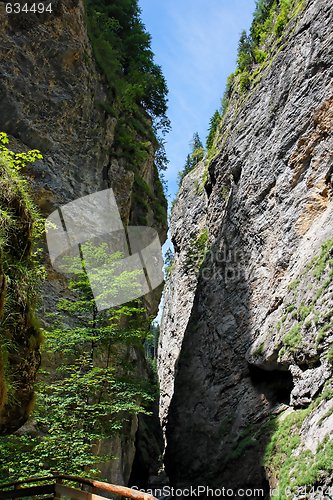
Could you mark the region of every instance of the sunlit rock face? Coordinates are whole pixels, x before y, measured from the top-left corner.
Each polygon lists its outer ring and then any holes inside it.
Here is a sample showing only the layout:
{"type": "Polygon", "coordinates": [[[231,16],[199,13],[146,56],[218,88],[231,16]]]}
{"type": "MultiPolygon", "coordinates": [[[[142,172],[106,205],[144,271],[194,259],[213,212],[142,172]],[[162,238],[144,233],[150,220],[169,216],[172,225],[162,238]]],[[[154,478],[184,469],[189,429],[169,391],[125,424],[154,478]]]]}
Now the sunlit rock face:
{"type": "MultiPolygon", "coordinates": [[[[171,223],[171,235],[175,245],[175,259],[167,287],[159,356],[159,368],[161,388],[161,416],[166,435],[166,470],[175,486],[204,485],[219,487],[262,487],[267,494],[270,485],[273,489],[284,472],[274,465],[268,447],[282,422],[291,413],[302,415],[299,423],[289,427],[290,438],[296,437],[293,453],[312,463],[307,453],[308,449],[318,458],[333,430],[331,404],[327,399],[327,388],[332,385],[332,235],[333,212],[332,197],[332,126],[333,122],[332,51],[332,1],[313,0],[305,3],[304,9],[288,26],[284,35],[285,42],[264,71],[260,80],[241,103],[232,101],[225,117],[217,146],[218,154],[210,164],[206,184],[201,165],[185,179],[174,208],[171,223]],[[205,227],[209,235],[199,272],[191,263],[189,247],[198,252],[194,245],[205,227]],[[205,193],[200,192],[201,182],[205,182],[205,193]]],[[[316,480],[316,485],[332,485],[331,471],[323,470],[316,480]]]]}

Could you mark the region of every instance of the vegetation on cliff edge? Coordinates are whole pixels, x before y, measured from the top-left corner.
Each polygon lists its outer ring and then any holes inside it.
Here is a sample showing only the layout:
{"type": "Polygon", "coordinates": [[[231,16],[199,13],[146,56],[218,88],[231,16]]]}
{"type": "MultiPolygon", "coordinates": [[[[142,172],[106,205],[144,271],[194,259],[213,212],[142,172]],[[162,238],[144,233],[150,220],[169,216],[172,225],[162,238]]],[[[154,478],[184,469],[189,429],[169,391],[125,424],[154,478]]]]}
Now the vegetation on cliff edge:
{"type": "Polygon", "coordinates": [[[215,112],[210,122],[207,141],[208,157],[215,157],[214,143],[223,118],[227,111],[231,102],[236,100],[247,94],[255,84],[259,81],[264,70],[268,66],[274,54],[283,45],[283,34],[290,20],[297,15],[304,4],[304,0],[257,0],[252,23],[248,34],[245,29],[241,34],[238,46],[237,61],[237,66],[235,72],[230,75],[227,80],[226,89],[221,102],[221,109],[215,112]]]}
{"type": "Polygon", "coordinates": [[[43,269],[38,260],[36,244],[43,230],[43,222],[33,203],[28,184],[19,171],[28,163],[41,159],[40,153],[35,150],[16,154],[8,148],[9,139],[5,133],[0,133],[0,414],[0,425],[2,432],[6,429],[10,430],[13,417],[24,420],[33,402],[33,385],[39,361],[38,349],[41,342],[41,335],[35,315],[40,281],[43,275],[43,269]]]}
{"type": "Polygon", "coordinates": [[[170,123],[166,115],[167,109],[167,85],[161,69],[154,61],[154,55],[151,49],[151,37],[147,32],[140,16],[140,10],[137,0],[116,0],[111,3],[105,0],[86,0],[86,9],[89,34],[96,60],[107,80],[109,92],[106,101],[100,103],[106,112],[117,118],[115,136],[115,149],[117,157],[127,160],[127,164],[136,172],[151,155],[151,147],[155,152],[155,163],[160,172],[166,169],[167,159],[165,154],[163,136],[170,129],[170,123]]]}

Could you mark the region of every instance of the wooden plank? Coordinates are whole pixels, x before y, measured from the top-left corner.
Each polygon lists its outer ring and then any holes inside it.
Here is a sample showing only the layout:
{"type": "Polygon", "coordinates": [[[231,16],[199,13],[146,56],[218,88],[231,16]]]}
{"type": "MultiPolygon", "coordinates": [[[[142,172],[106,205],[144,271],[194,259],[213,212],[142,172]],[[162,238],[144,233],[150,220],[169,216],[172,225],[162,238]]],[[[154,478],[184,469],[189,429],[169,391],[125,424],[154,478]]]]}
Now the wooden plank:
{"type": "MultiPolygon", "coordinates": [[[[83,484],[92,487],[94,492],[103,495],[106,493],[110,493],[122,497],[129,498],[135,500],[157,500],[154,496],[143,492],[126,487],[110,484],[95,480],[74,476],[59,474],[55,474],[49,477],[33,478],[26,480],[12,482],[2,486],[2,488],[6,488],[13,486],[23,485],[30,482],[64,480],[75,482],[79,484],[83,484]]],[[[0,490],[0,500],[3,499],[18,498],[23,495],[13,496],[13,489],[8,491],[0,490]]],[[[22,492],[23,488],[18,491],[22,492]]]]}
{"type": "Polygon", "coordinates": [[[55,486],[55,499],[59,499],[65,496],[70,498],[72,500],[105,500],[105,497],[104,497],[90,493],[85,491],[79,490],[57,483],[55,486]]]}
{"type": "Polygon", "coordinates": [[[52,485],[46,485],[38,486],[23,488],[14,489],[6,491],[0,491],[0,499],[12,499],[33,496],[37,496],[47,494],[54,494],[54,484],[52,485]]]}
{"type": "Polygon", "coordinates": [[[81,478],[76,476],[58,475],[56,479],[62,479],[79,483],[91,486],[100,493],[104,494],[104,492],[110,493],[122,497],[124,497],[136,500],[157,500],[156,497],[146,493],[123,486],[116,485],[102,482],[97,480],[81,478]]]}

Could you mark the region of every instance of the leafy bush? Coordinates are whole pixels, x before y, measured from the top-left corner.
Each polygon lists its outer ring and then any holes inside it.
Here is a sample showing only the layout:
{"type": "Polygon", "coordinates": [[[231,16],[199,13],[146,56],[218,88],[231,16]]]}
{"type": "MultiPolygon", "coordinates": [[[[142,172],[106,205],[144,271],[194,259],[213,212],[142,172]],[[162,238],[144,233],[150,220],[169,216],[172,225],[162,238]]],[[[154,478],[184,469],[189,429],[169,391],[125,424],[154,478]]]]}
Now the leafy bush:
{"type": "Polygon", "coordinates": [[[240,75],[239,79],[239,83],[240,91],[243,92],[248,91],[251,85],[250,75],[248,71],[243,71],[240,75]]]}

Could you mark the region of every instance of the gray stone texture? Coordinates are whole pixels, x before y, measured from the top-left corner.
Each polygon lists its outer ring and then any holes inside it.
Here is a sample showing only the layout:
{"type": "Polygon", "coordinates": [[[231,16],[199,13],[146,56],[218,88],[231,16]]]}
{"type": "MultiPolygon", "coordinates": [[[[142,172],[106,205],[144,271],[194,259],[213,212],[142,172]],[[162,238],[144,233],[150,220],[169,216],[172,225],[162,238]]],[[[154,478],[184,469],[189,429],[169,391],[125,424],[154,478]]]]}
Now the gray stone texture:
{"type": "MultiPolygon", "coordinates": [[[[266,475],[261,461],[270,436],[262,426],[271,414],[308,406],[332,376],[332,366],[326,358],[333,337],[329,313],[332,309],[332,282],[328,267],[317,280],[312,269],[305,269],[313,257],[320,255],[322,244],[332,237],[333,207],[332,201],[333,47],[332,39],[333,5],[331,0],[307,1],[303,12],[287,26],[282,50],[277,51],[259,81],[245,97],[233,98],[223,122],[217,145],[218,154],[210,164],[206,190],[208,201],[199,196],[193,180],[202,171],[202,166],[186,177],[174,208],[171,223],[171,237],[175,244],[175,261],[167,287],[159,353],[159,368],[161,387],[161,416],[166,435],[166,469],[172,484],[178,486],[207,484],[214,487],[263,487],[274,486],[274,480],[266,475]],[[209,248],[199,273],[187,272],[184,261],[191,236],[199,231],[199,227],[207,227],[209,234],[209,248]],[[299,322],[298,341],[288,349],[284,346],[286,334],[299,322]],[[304,321],[299,319],[301,307],[316,297],[314,309],[304,321]],[[324,339],[316,343],[323,325],[328,325],[324,339]],[[297,278],[299,282],[294,288],[289,286],[297,278]]],[[[303,426],[301,432],[301,449],[323,439],[323,428],[316,424],[316,409],[303,426]]],[[[325,423],[325,434],[333,432],[331,416],[325,423]]],[[[332,476],[322,478],[322,484],[332,484],[332,476]]]]}

